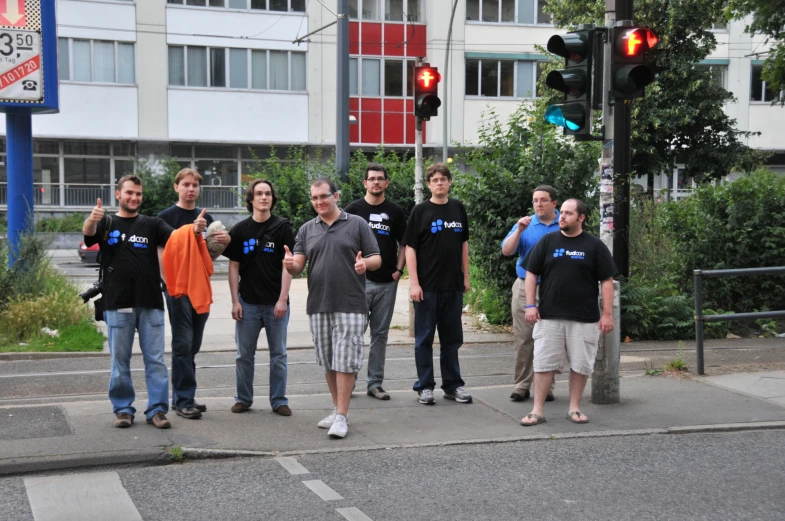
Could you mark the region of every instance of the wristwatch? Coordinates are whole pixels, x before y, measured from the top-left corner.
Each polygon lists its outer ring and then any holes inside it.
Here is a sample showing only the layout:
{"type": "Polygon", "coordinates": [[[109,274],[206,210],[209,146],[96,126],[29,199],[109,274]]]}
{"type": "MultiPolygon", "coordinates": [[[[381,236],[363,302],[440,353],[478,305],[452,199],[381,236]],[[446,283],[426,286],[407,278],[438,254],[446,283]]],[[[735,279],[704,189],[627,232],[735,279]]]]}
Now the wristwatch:
{"type": "Polygon", "coordinates": [[[399,272],[399,273],[403,274],[403,270],[401,269],[396,268],[396,269],[393,273],[399,272]]]}

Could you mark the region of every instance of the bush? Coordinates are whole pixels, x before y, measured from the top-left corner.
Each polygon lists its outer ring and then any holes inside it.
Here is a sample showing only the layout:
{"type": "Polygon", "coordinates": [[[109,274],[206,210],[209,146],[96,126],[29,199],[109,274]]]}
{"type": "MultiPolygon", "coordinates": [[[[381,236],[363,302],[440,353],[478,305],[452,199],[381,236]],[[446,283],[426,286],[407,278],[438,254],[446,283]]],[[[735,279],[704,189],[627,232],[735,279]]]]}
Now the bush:
{"type": "Polygon", "coordinates": [[[153,170],[153,166],[146,160],[138,159],[136,163],[136,175],[140,177],[143,183],[143,197],[142,202],[138,213],[149,216],[156,216],[163,210],[178,202],[178,194],[173,190],[174,179],[177,173],[183,167],[172,158],[167,158],[160,163],[164,170],[162,174],[153,170]]]}
{"type": "MultiPolygon", "coordinates": [[[[762,169],[729,183],[701,187],[689,198],[663,206],[663,225],[672,233],[674,261],[679,268],[676,272],[680,286],[688,293],[693,288],[693,269],[707,270],[783,266],[785,257],[785,178],[762,169]]],[[[745,312],[766,309],[782,310],[785,299],[785,281],[782,276],[766,275],[723,278],[707,280],[703,285],[704,307],[745,312]]]]}
{"type": "Polygon", "coordinates": [[[61,218],[44,218],[38,219],[35,223],[35,232],[54,233],[81,232],[86,215],[77,213],[73,213],[69,215],[61,218]]]}

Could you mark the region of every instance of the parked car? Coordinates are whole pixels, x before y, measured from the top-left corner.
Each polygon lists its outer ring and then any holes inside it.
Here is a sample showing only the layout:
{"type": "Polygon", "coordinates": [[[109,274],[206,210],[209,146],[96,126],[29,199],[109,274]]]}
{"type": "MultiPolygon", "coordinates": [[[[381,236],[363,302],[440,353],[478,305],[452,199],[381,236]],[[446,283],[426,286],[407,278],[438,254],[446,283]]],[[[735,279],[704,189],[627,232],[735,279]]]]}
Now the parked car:
{"type": "Polygon", "coordinates": [[[99,244],[94,244],[93,246],[87,247],[83,240],[78,247],[78,254],[81,259],[82,263],[93,264],[98,264],[97,258],[99,253],[99,244]]]}

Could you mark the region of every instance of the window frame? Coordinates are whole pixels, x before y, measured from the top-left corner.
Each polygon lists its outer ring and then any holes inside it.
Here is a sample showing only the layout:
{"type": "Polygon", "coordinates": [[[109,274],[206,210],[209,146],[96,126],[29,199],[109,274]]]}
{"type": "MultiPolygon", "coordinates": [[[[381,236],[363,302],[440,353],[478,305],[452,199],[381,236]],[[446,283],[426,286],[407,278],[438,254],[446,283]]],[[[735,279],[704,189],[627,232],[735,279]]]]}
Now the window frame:
{"type": "Polygon", "coordinates": [[[288,8],[284,11],[270,9],[270,4],[271,0],[265,0],[265,9],[251,8],[251,0],[245,0],[245,8],[229,6],[230,0],[204,0],[205,6],[197,5],[188,5],[188,0],[166,0],[167,7],[174,6],[181,8],[210,9],[217,9],[235,11],[245,11],[260,12],[258,11],[280,14],[292,14],[305,15],[307,4],[300,1],[302,0],[285,0],[288,8]],[[302,11],[292,9],[293,2],[302,3],[303,7],[302,11]],[[224,5],[210,5],[210,2],[222,1],[224,5]]]}
{"type": "Polygon", "coordinates": [[[58,53],[60,50],[60,45],[61,41],[67,41],[68,79],[63,79],[58,58],[58,81],[68,83],[106,85],[137,86],[136,69],[136,41],[110,40],[68,37],[58,37],[58,53]],[[95,42],[106,43],[111,43],[113,46],[113,81],[95,81],[95,42]],[[74,80],[74,40],[85,41],[89,43],[89,62],[90,80],[74,80]],[[132,48],[133,63],[131,69],[133,76],[133,81],[129,83],[120,81],[120,59],[119,48],[120,44],[130,45],[132,48]]]}
{"type": "Polygon", "coordinates": [[[762,77],[762,71],[763,65],[752,63],[750,69],[750,97],[749,102],[752,104],[771,104],[772,102],[779,101],[785,95],[785,91],[781,91],[778,93],[771,91],[773,95],[770,100],[767,96],[767,92],[769,92],[766,82],[762,77]],[[762,99],[758,100],[752,99],[754,89],[753,82],[755,78],[755,70],[757,69],[761,70],[759,75],[761,88],[760,90],[762,99]]]}
{"type": "Polygon", "coordinates": [[[519,22],[521,13],[520,8],[520,2],[517,0],[498,0],[498,7],[496,15],[497,17],[496,21],[489,21],[483,20],[483,0],[467,0],[467,14],[469,8],[468,6],[469,2],[476,2],[477,6],[478,20],[472,20],[466,19],[466,24],[482,24],[532,26],[553,26],[552,17],[545,21],[539,21],[540,6],[541,1],[547,4],[547,0],[532,0],[532,16],[533,22],[519,22]],[[513,2],[514,11],[513,12],[513,21],[502,21],[503,5],[504,1],[509,1],[513,2]]]}
{"type": "MultiPolygon", "coordinates": [[[[470,100],[484,100],[495,99],[503,101],[514,100],[532,100],[541,97],[538,91],[538,85],[539,77],[542,72],[540,64],[545,63],[546,60],[505,59],[465,58],[465,71],[467,70],[470,62],[476,63],[477,73],[477,84],[476,88],[477,94],[467,94],[466,83],[464,83],[464,98],[470,100]],[[497,77],[496,96],[484,95],[482,90],[483,82],[483,62],[496,62],[496,73],[497,77]],[[519,77],[518,69],[520,64],[527,64],[533,69],[532,73],[533,82],[530,92],[534,95],[530,96],[526,96],[519,92],[519,87],[518,83],[519,77]],[[502,62],[512,62],[512,74],[513,96],[502,96],[502,62]]],[[[465,77],[470,76],[466,72],[465,77]]]]}

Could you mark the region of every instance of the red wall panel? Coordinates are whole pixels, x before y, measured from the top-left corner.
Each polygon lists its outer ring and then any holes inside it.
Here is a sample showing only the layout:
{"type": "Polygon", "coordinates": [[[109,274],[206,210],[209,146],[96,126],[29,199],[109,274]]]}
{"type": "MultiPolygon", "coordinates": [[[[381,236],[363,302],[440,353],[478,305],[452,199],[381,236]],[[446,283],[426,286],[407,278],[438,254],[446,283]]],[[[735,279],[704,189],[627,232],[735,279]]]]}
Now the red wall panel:
{"type": "Polygon", "coordinates": [[[349,54],[360,54],[359,42],[360,44],[359,29],[359,22],[350,22],[349,29],[349,54]]]}
{"type": "Polygon", "coordinates": [[[402,44],[405,40],[404,35],[404,24],[388,24],[384,24],[384,46],[383,50],[385,56],[404,56],[405,52],[405,45],[402,44]]]}
{"type": "Polygon", "coordinates": [[[374,144],[382,142],[382,114],[378,112],[361,112],[362,121],[362,125],[360,130],[361,140],[362,143],[372,143],[374,144]]]}
{"type": "Polygon", "coordinates": [[[401,113],[395,113],[385,112],[384,117],[384,130],[383,135],[385,144],[403,144],[404,138],[404,115],[401,113]]]}
{"type": "Polygon", "coordinates": [[[349,138],[351,143],[359,143],[361,120],[361,113],[358,111],[350,109],[350,115],[354,116],[357,120],[357,124],[351,125],[349,126],[350,134],[349,138]]]}
{"type": "Polygon", "coordinates": [[[406,24],[406,37],[407,41],[406,50],[406,56],[415,57],[419,56],[424,57],[426,56],[426,25],[413,24],[406,24]]]}
{"type": "Polygon", "coordinates": [[[381,113],[382,109],[382,99],[378,98],[361,98],[361,110],[364,112],[374,112],[381,113]]]}
{"type": "Polygon", "coordinates": [[[361,45],[360,52],[364,55],[382,56],[382,32],[383,24],[379,23],[373,23],[363,22],[360,29],[361,37],[361,45]]]}
{"type": "Polygon", "coordinates": [[[404,111],[404,99],[384,99],[383,101],[384,113],[391,113],[402,114],[404,111]]]}

